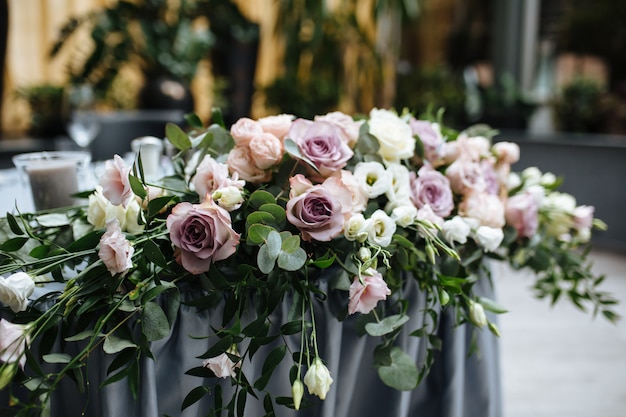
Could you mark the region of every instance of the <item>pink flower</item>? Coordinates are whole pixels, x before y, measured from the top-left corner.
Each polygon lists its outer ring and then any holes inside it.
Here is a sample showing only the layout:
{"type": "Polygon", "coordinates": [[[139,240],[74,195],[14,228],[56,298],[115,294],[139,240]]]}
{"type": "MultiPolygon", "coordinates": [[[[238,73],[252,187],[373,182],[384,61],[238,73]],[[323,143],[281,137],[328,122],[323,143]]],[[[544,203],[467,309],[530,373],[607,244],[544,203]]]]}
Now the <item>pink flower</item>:
{"type": "Polygon", "coordinates": [[[280,162],[283,155],[283,146],[281,140],[271,133],[265,133],[265,132],[253,137],[248,144],[250,151],[250,156],[256,167],[262,170],[267,170],[280,162]]]}
{"type": "Polygon", "coordinates": [[[265,117],[258,119],[258,122],[261,126],[263,131],[272,134],[282,141],[288,133],[293,121],[294,117],[293,115],[285,114],[278,115],[274,115],[265,117]]]}
{"type": "Polygon", "coordinates": [[[359,137],[360,129],[364,122],[363,120],[355,121],[351,116],[339,111],[335,111],[319,116],[315,116],[315,121],[321,121],[330,123],[339,128],[343,132],[343,137],[350,148],[353,148],[356,144],[359,137]]]}
{"type": "Polygon", "coordinates": [[[391,294],[390,290],[379,272],[369,267],[362,275],[362,282],[359,276],[355,276],[349,290],[349,300],[348,311],[350,315],[356,312],[367,314],[374,309],[379,301],[386,300],[387,296],[391,294]]]}
{"type": "Polygon", "coordinates": [[[256,166],[253,160],[248,146],[235,146],[230,152],[228,156],[227,163],[230,171],[238,174],[239,177],[246,181],[257,184],[268,181],[272,175],[271,171],[261,169],[256,166]]]}
{"type": "Polygon", "coordinates": [[[340,129],[330,123],[319,121],[314,122],[303,119],[297,119],[293,124],[288,135],[298,146],[302,155],[311,161],[316,167],[320,175],[325,178],[330,176],[344,168],[354,154],[343,138],[343,134],[340,129]]]}
{"type": "Polygon", "coordinates": [[[424,155],[426,160],[436,167],[442,163],[442,146],[445,143],[438,124],[427,121],[413,119],[408,123],[412,130],[413,134],[418,136],[424,147],[424,155]]]}
{"type": "Polygon", "coordinates": [[[225,259],[232,255],[236,250],[240,236],[232,229],[230,215],[226,210],[218,206],[212,199],[208,197],[203,203],[194,205],[186,202],[177,204],[172,210],[166,221],[172,243],[177,247],[176,259],[185,269],[193,274],[198,274],[208,271],[213,262],[225,259]]]}
{"type": "Polygon", "coordinates": [[[505,211],[503,202],[495,195],[482,192],[474,192],[467,195],[459,205],[459,215],[478,220],[481,225],[496,228],[502,228],[505,224],[505,211]]]}
{"type": "Polygon", "coordinates": [[[574,228],[577,230],[589,229],[593,226],[593,222],[595,207],[586,205],[581,205],[574,209],[574,228]]]}
{"type": "Polygon", "coordinates": [[[305,189],[306,185],[302,175],[290,178],[291,187],[299,187],[305,191],[292,197],[290,192],[290,199],[286,206],[287,220],[301,231],[303,241],[330,241],[342,232],[344,223],[351,209],[351,194],[348,188],[338,178],[334,178],[328,183],[313,185],[305,189]]]}
{"type": "Polygon", "coordinates": [[[214,373],[216,377],[221,378],[236,377],[235,369],[240,367],[240,362],[235,363],[230,358],[227,353],[238,356],[238,352],[235,348],[231,347],[228,351],[221,354],[215,357],[206,359],[203,362],[203,366],[209,369],[214,373]]]}
{"type": "Polygon", "coordinates": [[[26,347],[30,342],[28,335],[26,333],[26,325],[14,324],[4,319],[0,319],[0,361],[7,364],[17,362],[23,370],[26,360],[26,356],[23,354],[26,347]]]}
{"type": "Polygon", "coordinates": [[[497,158],[499,163],[514,164],[519,160],[520,154],[520,150],[519,145],[513,142],[498,142],[492,146],[492,151],[497,158]]]}
{"type": "Polygon", "coordinates": [[[485,186],[485,191],[490,194],[498,194],[500,190],[500,182],[498,173],[495,168],[492,160],[488,159],[483,159],[480,163],[482,170],[483,179],[485,186]]]}
{"type": "Polygon", "coordinates": [[[119,155],[115,155],[113,160],[107,160],[105,163],[105,169],[100,181],[102,188],[103,195],[115,206],[121,205],[126,207],[134,195],[131,188],[129,178],[128,179],[132,167],[126,167],[124,161],[119,155]]]}
{"type": "Polygon", "coordinates": [[[530,237],[535,234],[538,226],[538,210],[539,206],[535,197],[529,193],[525,193],[510,197],[507,202],[506,207],[506,222],[517,230],[519,237],[530,237]]]}
{"type": "Polygon", "coordinates": [[[237,175],[235,172],[235,178],[231,179],[229,175],[228,165],[215,161],[210,155],[206,155],[196,169],[196,173],[192,179],[192,182],[196,191],[202,200],[208,195],[219,189],[234,186],[241,189],[245,186],[245,181],[237,179],[237,175]]]}
{"type": "Polygon", "coordinates": [[[418,209],[428,204],[433,212],[442,218],[449,216],[454,208],[453,196],[449,181],[444,175],[427,165],[425,165],[418,171],[417,176],[411,172],[411,200],[418,209]]]}
{"type": "Polygon", "coordinates": [[[481,192],[485,190],[486,186],[483,168],[479,163],[463,157],[454,161],[445,171],[445,176],[449,179],[451,187],[454,193],[464,195],[476,191],[481,192]]]}
{"type": "Polygon", "coordinates": [[[238,119],[231,127],[230,133],[233,138],[235,142],[236,146],[247,146],[251,139],[255,136],[259,134],[263,133],[263,129],[260,123],[249,118],[243,118],[238,119]]]}
{"type": "Polygon", "coordinates": [[[134,249],[121,231],[120,224],[116,217],[106,222],[107,231],[102,236],[100,240],[100,247],[98,255],[105,265],[112,276],[119,273],[123,274],[132,267],[132,257],[134,253],[134,249]]]}

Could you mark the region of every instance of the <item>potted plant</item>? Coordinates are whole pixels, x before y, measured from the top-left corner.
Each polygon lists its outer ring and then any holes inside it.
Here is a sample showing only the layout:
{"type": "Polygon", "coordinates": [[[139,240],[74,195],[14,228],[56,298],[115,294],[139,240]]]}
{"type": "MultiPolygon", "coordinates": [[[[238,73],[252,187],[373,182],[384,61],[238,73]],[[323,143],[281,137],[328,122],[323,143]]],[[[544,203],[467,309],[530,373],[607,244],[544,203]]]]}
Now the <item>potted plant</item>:
{"type": "Polygon", "coordinates": [[[64,24],[50,54],[55,57],[62,51],[74,46],[73,39],[82,27],[89,28],[92,47],[85,55],[81,47],[72,49],[68,67],[71,82],[87,82],[94,85],[96,92],[102,97],[109,91],[122,68],[129,64],[137,65],[143,72],[145,83],[138,96],[138,108],[181,108],[188,111],[193,111],[193,98],[188,86],[196,73],[200,61],[206,58],[213,43],[213,37],[195,0],[181,0],[175,3],[167,0],[145,0],[137,1],[121,0],[111,5],[78,17],[73,17],[64,24]]]}
{"type": "Polygon", "coordinates": [[[606,126],[609,114],[614,105],[613,101],[606,89],[598,82],[592,79],[580,77],[574,79],[563,87],[559,95],[554,102],[555,115],[557,124],[562,131],[573,132],[581,132],[598,133],[606,131],[606,126]]]}
{"type": "Polygon", "coordinates": [[[64,90],[62,86],[50,84],[38,84],[16,89],[16,93],[17,97],[27,102],[31,112],[31,116],[29,134],[35,137],[44,138],[51,138],[65,134],[62,111],[63,93],[64,90]]]}

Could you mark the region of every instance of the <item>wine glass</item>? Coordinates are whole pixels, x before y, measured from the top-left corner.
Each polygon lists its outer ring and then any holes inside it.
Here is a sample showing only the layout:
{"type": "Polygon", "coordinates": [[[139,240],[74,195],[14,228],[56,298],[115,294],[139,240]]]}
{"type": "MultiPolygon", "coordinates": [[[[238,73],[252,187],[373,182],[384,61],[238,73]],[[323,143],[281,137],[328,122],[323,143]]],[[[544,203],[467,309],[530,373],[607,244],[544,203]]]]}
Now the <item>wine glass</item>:
{"type": "Polygon", "coordinates": [[[87,84],[68,85],[66,92],[65,98],[67,117],[67,132],[72,140],[83,150],[87,150],[87,148],[95,138],[100,130],[100,125],[95,107],[95,95],[92,87],[87,84]]]}

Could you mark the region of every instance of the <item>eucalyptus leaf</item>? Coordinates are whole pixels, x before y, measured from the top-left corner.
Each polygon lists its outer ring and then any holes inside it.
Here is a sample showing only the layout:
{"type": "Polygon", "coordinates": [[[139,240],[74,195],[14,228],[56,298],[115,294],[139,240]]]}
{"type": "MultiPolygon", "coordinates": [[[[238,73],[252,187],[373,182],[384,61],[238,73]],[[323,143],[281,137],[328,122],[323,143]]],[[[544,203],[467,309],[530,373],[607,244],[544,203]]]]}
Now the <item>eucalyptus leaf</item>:
{"type": "Polygon", "coordinates": [[[368,334],[372,336],[382,336],[390,333],[394,331],[408,321],[409,317],[406,315],[393,315],[385,318],[379,322],[373,322],[366,324],[365,328],[368,334]]]}
{"type": "Polygon", "coordinates": [[[268,252],[268,256],[275,260],[278,256],[281,250],[282,245],[281,236],[277,231],[273,230],[267,235],[266,244],[268,252]]]}
{"type": "Polygon", "coordinates": [[[300,247],[300,237],[297,235],[291,235],[283,238],[281,247],[282,251],[291,254],[297,251],[300,247]]]}
{"type": "Polygon", "coordinates": [[[288,271],[296,271],[302,268],[306,262],[307,258],[307,255],[303,248],[298,248],[295,252],[289,253],[281,251],[278,257],[278,266],[282,269],[288,271]]]}
{"type": "Polygon", "coordinates": [[[270,232],[276,230],[269,226],[257,223],[258,224],[252,224],[248,229],[248,234],[247,239],[250,243],[258,245],[262,244],[267,238],[270,232]]]}
{"type": "Polygon", "coordinates": [[[271,256],[270,251],[267,244],[261,246],[257,255],[257,264],[261,273],[268,274],[273,271],[276,261],[276,257],[271,256]]]}
{"type": "Polygon", "coordinates": [[[184,115],[185,120],[187,123],[191,128],[200,129],[204,128],[204,126],[200,118],[197,114],[193,113],[189,113],[184,115]]]}
{"type": "Polygon", "coordinates": [[[48,214],[44,214],[36,216],[36,220],[41,226],[48,227],[60,227],[69,225],[70,221],[67,215],[63,213],[50,213],[48,214]]]}
{"type": "Polygon", "coordinates": [[[276,204],[276,199],[272,194],[267,191],[263,190],[257,190],[251,194],[248,200],[248,203],[255,208],[258,209],[265,204],[276,204]]]}
{"type": "Polygon", "coordinates": [[[259,211],[266,212],[270,214],[274,217],[274,222],[279,225],[284,223],[286,219],[286,214],[285,209],[277,204],[270,203],[266,203],[259,207],[259,211]]]}
{"type": "Polygon", "coordinates": [[[122,351],[127,348],[133,348],[138,346],[130,340],[125,339],[118,337],[113,333],[105,338],[103,345],[103,349],[105,353],[110,354],[114,354],[122,351]]]}
{"type": "Polygon", "coordinates": [[[166,128],[165,130],[167,139],[180,151],[185,151],[191,147],[191,142],[187,134],[177,125],[170,122],[166,124],[166,128]]]}
{"type": "Polygon", "coordinates": [[[64,353],[54,353],[50,354],[47,354],[42,357],[45,362],[51,364],[69,364],[72,359],[73,358],[69,355],[64,353]]]}
{"type": "Polygon", "coordinates": [[[378,374],[381,380],[388,386],[398,390],[407,391],[414,389],[417,386],[419,375],[417,367],[412,358],[409,356],[398,347],[394,347],[391,351],[391,364],[387,366],[382,366],[378,367],[378,374]]]}
{"type": "Polygon", "coordinates": [[[92,330],[85,330],[75,335],[68,337],[65,338],[65,341],[72,342],[84,340],[94,335],[94,331],[92,330]]]}

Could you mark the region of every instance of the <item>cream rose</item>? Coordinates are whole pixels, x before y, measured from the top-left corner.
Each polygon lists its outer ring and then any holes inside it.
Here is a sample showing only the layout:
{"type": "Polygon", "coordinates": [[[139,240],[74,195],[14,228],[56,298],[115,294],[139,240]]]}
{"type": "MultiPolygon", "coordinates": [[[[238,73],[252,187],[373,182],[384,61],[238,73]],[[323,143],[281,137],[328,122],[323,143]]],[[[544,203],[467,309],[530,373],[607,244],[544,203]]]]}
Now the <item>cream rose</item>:
{"type": "Polygon", "coordinates": [[[26,310],[28,303],[28,297],[33,293],[35,286],[33,279],[26,272],[17,272],[6,278],[0,276],[0,302],[10,307],[13,312],[17,312],[26,310]]]}
{"type": "Polygon", "coordinates": [[[386,162],[398,162],[402,159],[410,158],[414,155],[416,142],[410,127],[406,122],[399,118],[396,113],[388,110],[380,109],[372,109],[370,113],[369,128],[369,132],[378,140],[380,147],[378,153],[386,162]]]}

